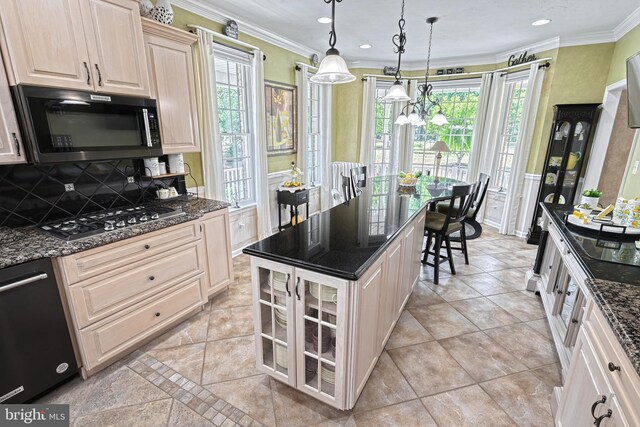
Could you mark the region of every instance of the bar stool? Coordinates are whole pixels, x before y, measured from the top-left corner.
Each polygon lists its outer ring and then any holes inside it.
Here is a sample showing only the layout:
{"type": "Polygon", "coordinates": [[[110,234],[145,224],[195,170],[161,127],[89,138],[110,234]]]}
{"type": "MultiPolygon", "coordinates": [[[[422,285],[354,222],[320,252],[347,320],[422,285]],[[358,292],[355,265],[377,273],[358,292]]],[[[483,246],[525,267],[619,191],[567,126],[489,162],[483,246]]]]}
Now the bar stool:
{"type": "MultiPolygon", "coordinates": [[[[450,235],[456,232],[463,230],[464,225],[463,222],[473,201],[472,197],[476,184],[454,186],[452,190],[452,196],[448,198],[449,208],[446,214],[435,212],[428,212],[425,221],[425,233],[427,236],[427,244],[422,261],[423,264],[429,265],[434,267],[434,284],[438,284],[439,278],[439,267],[441,259],[448,260],[450,268],[452,274],[456,274],[451,248],[450,235]],[[440,252],[444,243],[446,245],[447,253],[447,257],[441,257],[440,252]],[[433,265],[427,261],[430,254],[434,255],[433,265]],[[430,251],[432,239],[436,238],[433,252],[430,251]],[[456,209],[456,203],[458,207],[462,207],[462,209],[456,209]]],[[[465,247],[465,257],[466,255],[466,245],[465,247]]]]}

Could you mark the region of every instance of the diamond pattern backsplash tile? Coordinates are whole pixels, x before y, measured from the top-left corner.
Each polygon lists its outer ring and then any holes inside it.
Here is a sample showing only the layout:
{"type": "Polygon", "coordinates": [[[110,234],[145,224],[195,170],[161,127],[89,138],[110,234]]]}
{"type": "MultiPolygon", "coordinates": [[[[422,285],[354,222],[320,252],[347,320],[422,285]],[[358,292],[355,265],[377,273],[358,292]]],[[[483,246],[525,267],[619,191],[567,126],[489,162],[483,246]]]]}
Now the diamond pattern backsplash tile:
{"type": "Polygon", "coordinates": [[[187,193],[183,176],[151,180],[142,178],[142,161],[129,159],[112,161],[85,163],[65,163],[49,165],[16,165],[0,166],[0,226],[16,227],[39,224],[101,210],[147,202],[156,198],[156,190],[160,187],[174,186],[182,194],[187,193]],[[73,184],[74,191],[65,191],[65,184],[73,184]],[[128,183],[128,177],[133,177],[134,183],[128,183]]]}

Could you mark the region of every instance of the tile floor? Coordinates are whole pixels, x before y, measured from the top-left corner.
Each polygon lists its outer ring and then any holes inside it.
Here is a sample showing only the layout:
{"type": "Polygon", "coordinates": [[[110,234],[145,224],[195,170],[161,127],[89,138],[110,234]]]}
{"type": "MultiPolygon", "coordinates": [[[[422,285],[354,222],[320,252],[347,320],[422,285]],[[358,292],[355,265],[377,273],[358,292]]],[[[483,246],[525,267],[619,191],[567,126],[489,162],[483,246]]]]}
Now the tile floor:
{"type": "Polygon", "coordinates": [[[561,383],[560,367],[539,297],[524,290],[524,271],[534,262],[535,248],[516,238],[506,238],[486,229],[482,237],[469,243],[471,265],[467,266],[456,253],[457,276],[450,276],[447,264],[442,266],[440,285],[433,285],[431,268],[423,268],[420,280],[354,410],[346,412],[338,411],[261,374],[255,368],[249,263],[246,255],[235,258],[235,284],[208,303],[204,310],[124,359],[86,381],[77,378],[40,400],[49,403],[71,403],[72,426],[231,426],[235,425],[308,426],[553,426],[548,399],[553,387],[561,383]]]}

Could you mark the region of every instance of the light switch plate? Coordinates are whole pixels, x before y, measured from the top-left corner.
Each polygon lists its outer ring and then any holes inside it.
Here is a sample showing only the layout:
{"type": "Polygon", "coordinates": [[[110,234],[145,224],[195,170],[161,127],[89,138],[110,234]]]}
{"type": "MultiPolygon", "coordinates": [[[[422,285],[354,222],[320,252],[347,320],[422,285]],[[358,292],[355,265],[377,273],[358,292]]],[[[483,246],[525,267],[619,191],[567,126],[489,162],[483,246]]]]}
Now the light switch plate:
{"type": "Polygon", "coordinates": [[[638,168],[640,161],[636,160],[634,164],[634,166],[632,172],[633,175],[636,175],[638,171],[638,168]]]}
{"type": "Polygon", "coordinates": [[[75,188],[73,183],[68,183],[70,184],[64,184],[65,190],[66,192],[75,191],[75,188]]]}

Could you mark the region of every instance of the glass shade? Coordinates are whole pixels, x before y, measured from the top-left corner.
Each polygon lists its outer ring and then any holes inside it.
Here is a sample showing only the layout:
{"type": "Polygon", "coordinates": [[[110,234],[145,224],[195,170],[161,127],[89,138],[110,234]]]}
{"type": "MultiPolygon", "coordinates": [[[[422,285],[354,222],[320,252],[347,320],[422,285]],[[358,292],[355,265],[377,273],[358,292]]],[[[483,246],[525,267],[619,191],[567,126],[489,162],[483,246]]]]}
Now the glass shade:
{"type": "Polygon", "coordinates": [[[401,113],[397,118],[395,122],[396,125],[405,125],[410,122],[409,121],[405,113],[401,113]]]}
{"type": "Polygon", "coordinates": [[[441,110],[436,114],[433,117],[430,122],[437,126],[442,126],[449,123],[446,117],[442,112],[441,110]]]}
{"type": "Polygon", "coordinates": [[[351,74],[344,60],[336,49],[329,49],[327,52],[327,56],[323,59],[317,72],[317,73],[310,78],[312,82],[320,84],[337,84],[353,82],[357,78],[352,74],[351,74]]]}
{"type": "Polygon", "coordinates": [[[449,152],[450,150],[447,144],[443,141],[436,141],[429,149],[429,151],[444,152],[449,152]]]}
{"type": "Polygon", "coordinates": [[[409,117],[408,115],[408,120],[411,125],[416,126],[421,120],[420,116],[418,114],[415,109],[410,113],[409,117]]]}
{"type": "Polygon", "coordinates": [[[387,102],[393,102],[397,101],[399,102],[403,102],[411,100],[402,84],[399,80],[396,80],[392,86],[389,89],[386,94],[382,99],[387,102]]]}

